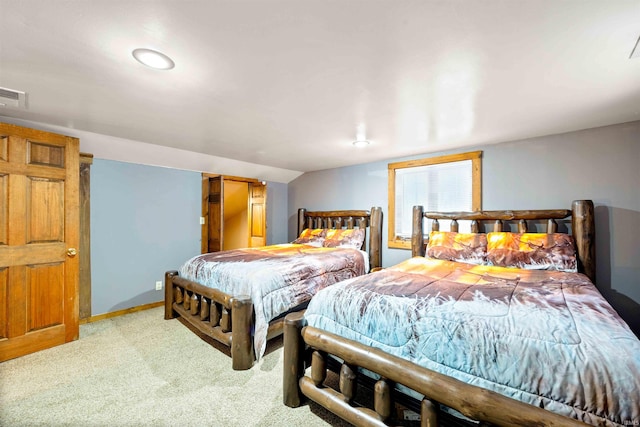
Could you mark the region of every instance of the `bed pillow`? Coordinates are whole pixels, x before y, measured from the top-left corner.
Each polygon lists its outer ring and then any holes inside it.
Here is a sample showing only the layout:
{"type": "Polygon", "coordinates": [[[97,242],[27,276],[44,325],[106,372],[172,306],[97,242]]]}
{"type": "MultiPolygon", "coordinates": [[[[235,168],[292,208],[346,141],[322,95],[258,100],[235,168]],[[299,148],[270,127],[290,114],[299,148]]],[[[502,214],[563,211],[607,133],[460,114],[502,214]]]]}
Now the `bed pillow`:
{"type": "Polygon", "coordinates": [[[429,236],[426,255],[431,258],[443,260],[462,262],[473,264],[485,264],[487,245],[487,238],[485,234],[471,233],[464,233],[437,231],[432,231],[429,236]]]}
{"type": "Polygon", "coordinates": [[[577,272],[577,262],[575,246],[572,237],[566,234],[558,233],[551,234],[545,233],[522,233],[492,232],[487,235],[488,244],[487,249],[487,265],[528,269],[551,270],[570,272],[577,272]]]}
{"type": "Polygon", "coordinates": [[[298,244],[303,244],[320,247],[323,245],[327,231],[326,229],[313,229],[305,228],[301,233],[298,238],[291,243],[298,244]]]}
{"type": "Polygon", "coordinates": [[[324,247],[348,247],[357,249],[361,249],[363,245],[365,237],[365,230],[360,228],[356,228],[352,229],[332,229],[328,230],[323,244],[324,247]]]}

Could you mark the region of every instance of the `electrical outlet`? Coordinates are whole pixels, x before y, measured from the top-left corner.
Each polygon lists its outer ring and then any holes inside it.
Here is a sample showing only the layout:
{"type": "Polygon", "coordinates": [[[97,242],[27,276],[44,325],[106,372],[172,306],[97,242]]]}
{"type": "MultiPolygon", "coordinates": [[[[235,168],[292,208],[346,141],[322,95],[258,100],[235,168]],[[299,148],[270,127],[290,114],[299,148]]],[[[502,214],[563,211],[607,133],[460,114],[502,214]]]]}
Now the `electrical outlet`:
{"type": "Polygon", "coordinates": [[[155,284],[155,289],[158,290],[162,290],[162,281],[156,281],[155,284]]]}
{"type": "Polygon", "coordinates": [[[403,416],[404,420],[411,421],[420,421],[421,419],[421,415],[413,411],[406,409],[403,412],[403,416]]]}

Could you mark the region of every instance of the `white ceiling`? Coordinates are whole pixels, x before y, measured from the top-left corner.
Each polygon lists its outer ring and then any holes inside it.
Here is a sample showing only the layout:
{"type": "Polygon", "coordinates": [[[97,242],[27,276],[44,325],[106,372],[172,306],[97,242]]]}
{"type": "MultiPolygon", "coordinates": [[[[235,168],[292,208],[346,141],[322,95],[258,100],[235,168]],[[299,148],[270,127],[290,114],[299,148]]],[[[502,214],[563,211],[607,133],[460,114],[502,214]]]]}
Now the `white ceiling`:
{"type": "Polygon", "coordinates": [[[103,0],[0,0],[0,86],[28,92],[28,109],[0,108],[0,115],[145,142],[295,171],[311,171],[468,146],[501,142],[631,121],[640,120],[640,58],[628,59],[640,33],[640,0],[253,0],[131,1],[103,0]],[[177,65],[172,71],[156,71],[135,62],[130,52],[137,47],[153,48],[171,56],[177,65]],[[359,126],[364,126],[371,145],[363,150],[351,146],[359,126]]]}

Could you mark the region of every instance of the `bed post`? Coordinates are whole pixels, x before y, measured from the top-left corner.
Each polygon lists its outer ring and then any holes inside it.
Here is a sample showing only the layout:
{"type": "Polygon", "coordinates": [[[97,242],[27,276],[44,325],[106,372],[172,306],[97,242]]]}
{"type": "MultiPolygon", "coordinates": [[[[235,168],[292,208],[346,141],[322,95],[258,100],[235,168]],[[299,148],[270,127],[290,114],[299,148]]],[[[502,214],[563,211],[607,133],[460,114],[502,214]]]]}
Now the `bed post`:
{"type": "Polygon", "coordinates": [[[232,370],[247,370],[253,365],[254,357],[252,344],[251,329],[253,310],[253,306],[250,297],[246,296],[238,296],[231,299],[231,321],[232,337],[231,344],[232,370]]]}
{"type": "Polygon", "coordinates": [[[412,251],[412,256],[425,256],[424,246],[423,215],[423,206],[414,206],[413,210],[412,241],[411,247],[412,251]]]}
{"type": "Polygon", "coordinates": [[[596,279],[595,248],[595,234],[594,205],[591,200],[575,200],[572,204],[572,231],[576,244],[576,248],[578,255],[579,270],[589,277],[594,284],[596,279]]]}
{"type": "Polygon", "coordinates": [[[297,232],[296,239],[301,234],[305,227],[305,223],[306,223],[305,219],[306,213],[306,209],[304,208],[299,208],[298,211],[298,217],[297,232]]]}
{"type": "Polygon", "coordinates": [[[382,232],[382,211],[381,207],[372,207],[370,214],[369,225],[369,235],[370,269],[371,270],[378,267],[382,267],[381,262],[382,232]]]}
{"type": "Polygon", "coordinates": [[[299,380],[304,374],[304,342],[302,338],[302,328],[306,323],[303,313],[297,312],[286,316],[284,322],[284,361],[283,384],[283,403],[289,407],[298,407],[301,403],[301,395],[299,385],[299,380]]]}
{"type": "Polygon", "coordinates": [[[166,320],[173,319],[175,316],[173,310],[173,300],[174,296],[173,283],[173,277],[178,275],[178,271],[172,270],[174,271],[167,271],[165,274],[165,308],[164,319],[166,320]]]}

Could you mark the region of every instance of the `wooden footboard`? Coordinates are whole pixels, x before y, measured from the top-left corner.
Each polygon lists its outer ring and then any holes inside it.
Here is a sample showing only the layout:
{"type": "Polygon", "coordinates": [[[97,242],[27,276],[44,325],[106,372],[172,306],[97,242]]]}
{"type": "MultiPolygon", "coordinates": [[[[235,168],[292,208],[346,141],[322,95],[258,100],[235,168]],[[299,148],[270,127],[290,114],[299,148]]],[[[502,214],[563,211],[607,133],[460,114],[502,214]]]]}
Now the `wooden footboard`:
{"type": "Polygon", "coordinates": [[[245,370],[250,368],[254,361],[254,356],[251,333],[253,326],[253,304],[248,296],[233,297],[216,289],[206,287],[180,277],[177,271],[168,271],[165,275],[165,319],[171,319],[179,316],[202,333],[229,347],[232,359],[232,369],[237,370],[245,370]]]}
{"type": "Polygon", "coordinates": [[[437,426],[439,402],[474,420],[499,426],[585,426],[586,424],[504,396],[489,390],[474,386],[417,365],[381,351],[306,325],[302,314],[296,313],[286,316],[284,328],[284,356],[283,395],[284,404],[291,407],[299,406],[304,395],[352,424],[360,426],[384,426],[392,413],[395,404],[392,391],[394,384],[401,384],[424,396],[420,406],[421,426],[437,426]],[[373,393],[373,408],[356,407],[352,403],[360,367],[379,374],[382,378],[376,382],[373,393]],[[344,361],[339,372],[339,392],[323,385],[327,374],[327,355],[335,355],[344,361]],[[305,370],[310,366],[310,375],[305,375],[305,370]]]}

